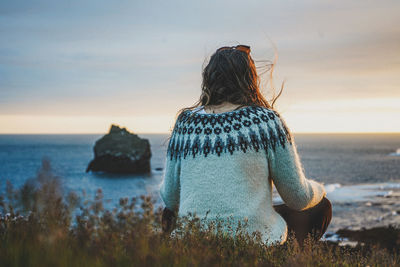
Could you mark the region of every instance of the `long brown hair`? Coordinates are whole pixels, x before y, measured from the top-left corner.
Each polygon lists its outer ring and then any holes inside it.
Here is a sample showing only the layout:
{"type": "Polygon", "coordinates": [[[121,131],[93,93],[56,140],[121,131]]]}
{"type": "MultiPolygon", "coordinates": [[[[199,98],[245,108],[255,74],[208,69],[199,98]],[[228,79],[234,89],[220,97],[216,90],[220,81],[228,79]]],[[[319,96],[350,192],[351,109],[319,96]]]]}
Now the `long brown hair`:
{"type": "Polygon", "coordinates": [[[218,105],[226,101],[240,106],[238,108],[245,106],[262,106],[273,110],[275,102],[281,94],[283,90],[284,82],[283,82],[279,93],[275,96],[275,89],[273,83],[273,77],[272,75],[276,61],[276,56],[274,62],[268,60],[254,61],[250,54],[233,47],[230,49],[218,49],[212,55],[207,65],[203,64],[201,91],[200,99],[194,105],[180,109],[177,113],[176,118],[186,110],[191,110],[201,105],[205,106],[212,105],[218,105]],[[274,95],[274,97],[268,102],[261,92],[261,79],[257,72],[258,68],[264,68],[263,74],[269,74],[268,82],[270,82],[274,95]],[[256,67],[256,62],[262,65],[256,67]]]}
{"type": "MultiPolygon", "coordinates": [[[[250,54],[232,47],[231,49],[219,49],[211,56],[207,66],[203,68],[201,90],[201,94],[199,99],[194,105],[180,109],[177,114],[177,117],[186,110],[191,110],[199,106],[218,105],[224,102],[229,102],[240,106],[238,108],[245,106],[260,106],[273,109],[275,102],[282,93],[284,82],[283,82],[279,93],[268,102],[260,91],[260,77],[257,73],[256,65],[250,54]]],[[[263,73],[269,73],[269,81],[274,91],[272,79],[272,74],[275,63],[270,63],[270,61],[263,61],[262,67],[267,68],[263,73]]]]}

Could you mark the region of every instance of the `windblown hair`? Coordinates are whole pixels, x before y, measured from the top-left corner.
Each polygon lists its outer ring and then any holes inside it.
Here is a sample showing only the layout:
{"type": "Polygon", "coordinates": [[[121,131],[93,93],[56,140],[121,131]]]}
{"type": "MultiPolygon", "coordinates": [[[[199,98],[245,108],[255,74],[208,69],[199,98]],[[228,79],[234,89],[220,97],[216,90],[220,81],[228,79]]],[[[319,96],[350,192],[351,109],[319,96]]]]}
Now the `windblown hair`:
{"type": "MultiPolygon", "coordinates": [[[[283,82],[279,94],[272,99],[270,104],[261,93],[260,86],[260,80],[255,63],[250,54],[236,49],[224,49],[220,51],[217,51],[211,56],[207,66],[203,68],[202,77],[201,93],[200,98],[193,106],[184,108],[178,111],[177,117],[186,110],[191,110],[201,105],[205,106],[214,105],[218,105],[224,102],[229,102],[240,106],[238,108],[245,106],[261,106],[273,109],[274,103],[281,94],[283,89],[283,82]]],[[[271,85],[274,91],[272,80],[273,67],[275,63],[267,63],[271,61],[260,61],[264,64],[260,67],[268,67],[263,73],[269,72],[271,85]]]]}

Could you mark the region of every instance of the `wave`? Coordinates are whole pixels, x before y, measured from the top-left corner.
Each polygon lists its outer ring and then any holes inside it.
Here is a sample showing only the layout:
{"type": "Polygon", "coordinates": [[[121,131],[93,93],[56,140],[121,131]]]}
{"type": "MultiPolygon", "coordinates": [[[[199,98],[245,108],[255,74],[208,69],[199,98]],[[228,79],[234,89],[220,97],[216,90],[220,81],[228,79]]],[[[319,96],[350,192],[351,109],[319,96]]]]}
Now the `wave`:
{"type": "MultiPolygon", "coordinates": [[[[395,198],[400,197],[400,182],[393,182],[391,183],[375,183],[363,184],[347,185],[343,185],[339,183],[325,184],[324,186],[327,194],[327,198],[333,202],[338,203],[371,202],[371,203],[365,205],[371,205],[377,201],[381,203],[385,199],[395,198]]],[[[284,203],[276,190],[276,188],[274,188],[273,200],[274,204],[284,203]]]]}
{"type": "Polygon", "coordinates": [[[399,148],[396,150],[397,151],[389,154],[391,156],[400,156],[400,148],[399,148]]]}
{"type": "Polygon", "coordinates": [[[327,193],[331,193],[332,192],[338,188],[342,187],[343,186],[339,183],[336,183],[332,184],[328,184],[324,185],[325,189],[325,190],[327,193]]]}

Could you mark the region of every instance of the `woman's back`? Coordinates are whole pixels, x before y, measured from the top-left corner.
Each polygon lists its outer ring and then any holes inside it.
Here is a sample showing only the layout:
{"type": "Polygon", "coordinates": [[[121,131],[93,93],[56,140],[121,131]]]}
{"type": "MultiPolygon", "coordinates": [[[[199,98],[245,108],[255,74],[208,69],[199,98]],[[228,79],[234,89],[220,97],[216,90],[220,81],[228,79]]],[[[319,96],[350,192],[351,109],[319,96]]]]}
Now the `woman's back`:
{"type": "Polygon", "coordinates": [[[325,194],[323,186],[316,182],[305,178],[302,169],[297,153],[293,138],[279,114],[274,110],[258,106],[248,106],[237,110],[216,114],[202,114],[189,110],[182,112],[176,121],[168,147],[165,177],[159,191],[168,209],[176,211],[179,216],[184,216],[191,212],[203,219],[206,215],[208,220],[230,218],[241,221],[248,220],[248,232],[260,231],[264,242],[269,244],[277,242],[281,243],[286,240],[287,232],[287,226],[284,219],[272,208],[272,183],[274,183],[283,200],[292,208],[300,210],[316,205],[325,194]]]}

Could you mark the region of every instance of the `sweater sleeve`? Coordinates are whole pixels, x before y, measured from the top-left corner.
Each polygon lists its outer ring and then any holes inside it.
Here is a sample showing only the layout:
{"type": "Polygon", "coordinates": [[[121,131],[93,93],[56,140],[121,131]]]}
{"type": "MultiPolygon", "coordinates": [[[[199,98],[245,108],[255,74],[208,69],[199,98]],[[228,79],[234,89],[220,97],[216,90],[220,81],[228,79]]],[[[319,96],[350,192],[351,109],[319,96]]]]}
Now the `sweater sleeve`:
{"type": "Polygon", "coordinates": [[[312,207],[318,204],[326,194],[323,184],[319,183],[316,181],[306,178],[303,169],[297,150],[294,139],[285,122],[276,111],[275,122],[275,128],[279,141],[277,142],[281,145],[276,145],[274,149],[268,149],[268,159],[270,176],[278,192],[285,203],[291,208],[298,210],[304,210],[312,207]]]}
{"type": "Polygon", "coordinates": [[[175,139],[177,124],[175,126],[172,132],[167,151],[167,156],[166,156],[164,173],[162,181],[159,188],[160,195],[167,208],[172,211],[178,212],[179,208],[180,192],[180,157],[176,157],[172,154],[175,149],[175,145],[179,145],[179,142],[176,142],[175,139]]]}

